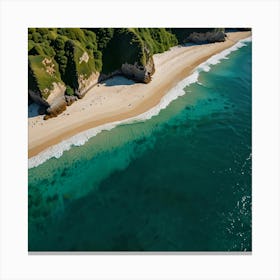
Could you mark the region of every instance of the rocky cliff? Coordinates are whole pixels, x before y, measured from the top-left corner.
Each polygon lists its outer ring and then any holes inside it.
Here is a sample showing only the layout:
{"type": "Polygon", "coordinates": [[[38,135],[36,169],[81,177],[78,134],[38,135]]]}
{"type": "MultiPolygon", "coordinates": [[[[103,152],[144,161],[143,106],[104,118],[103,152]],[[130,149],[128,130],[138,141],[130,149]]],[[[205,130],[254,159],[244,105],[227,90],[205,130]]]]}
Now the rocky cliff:
{"type": "Polygon", "coordinates": [[[224,41],[225,39],[225,28],[171,28],[171,32],[175,34],[178,40],[179,45],[180,44],[184,44],[188,42],[201,43],[211,43],[215,42],[224,41]]]}
{"type": "Polygon", "coordinates": [[[164,52],[174,45],[187,42],[202,43],[220,42],[225,40],[225,34],[223,28],[127,28],[28,28],[28,70],[29,74],[28,89],[29,103],[33,101],[45,107],[46,118],[56,116],[79,98],[83,97],[89,89],[102,80],[121,74],[138,82],[149,83],[155,70],[153,54],[164,52]]]}
{"type": "Polygon", "coordinates": [[[126,62],[121,66],[121,71],[123,75],[130,79],[134,80],[138,82],[148,83],[150,82],[155,71],[154,61],[152,56],[151,49],[147,47],[146,43],[141,44],[141,51],[143,55],[144,59],[137,61],[132,64],[130,64],[126,62]]]}
{"type": "Polygon", "coordinates": [[[64,78],[65,82],[73,89],[75,94],[78,98],[82,98],[88,90],[90,88],[98,82],[99,74],[96,70],[95,66],[95,62],[93,54],[79,43],[72,40],[68,40],[65,45],[65,50],[68,63],[67,63],[65,71],[64,78]]]}
{"type": "Polygon", "coordinates": [[[101,38],[102,58],[102,78],[106,78],[106,72],[109,77],[115,74],[122,74],[130,79],[140,82],[147,83],[151,81],[151,78],[155,70],[153,58],[154,53],[162,52],[177,44],[176,37],[165,29],[159,28],[118,28],[111,32],[107,32],[104,30],[98,31],[100,35],[107,37],[110,33],[112,37],[110,40],[101,38]]]}
{"type": "Polygon", "coordinates": [[[56,62],[51,58],[46,56],[42,56],[29,56],[29,81],[28,93],[32,100],[41,105],[45,108],[47,114],[51,116],[55,116],[65,110],[66,106],[66,102],[64,97],[66,86],[62,81],[58,70],[58,66],[56,62]]]}
{"type": "Polygon", "coordinates": [[[150,57],[146,65],[145,66],[141,65],[140,66],[137,62],[133,64],[124,63],[121,67],[121,71],[123,75],[131,79],[139,82],[148,83],[151,81],[153,73],[155,72],[154,62],[152,57],[150,57]]]}
{"type": "Polygon", "coordinates": [[[66,106],[71,104],[79,98],[82,98],[90,87],[94,86],[98,82],[99,74],[101,67],[101,53],[97,50],[97,46],[95,34],[86,30],[84,31],[78,28],[30,28],[28,36],[29,72],[29,85],[28,87],[29,99],[41,105],[45,108],[46,118],[55,116],[65,110],[66,106]]]}
{"type": "Polygon", "coordinates": [[[100,74],[98,73],[93,72],[89,77],[84,74],[78,74],[78,87],[75,92],[75,93],[79,99],[80,98],[84,97],[84,96],[89,89],[98,83],[99,77],[100,74]]]}
{"type": "Polygon", "coordinates": [[[197,44],[206,43],[221,42],[225,41],[225,35],[224,31],[220,31],[212,31],[204,33],[200,33],[196,32],[191,33],[186,39],[187,41],[196,43],[197,44]]]}

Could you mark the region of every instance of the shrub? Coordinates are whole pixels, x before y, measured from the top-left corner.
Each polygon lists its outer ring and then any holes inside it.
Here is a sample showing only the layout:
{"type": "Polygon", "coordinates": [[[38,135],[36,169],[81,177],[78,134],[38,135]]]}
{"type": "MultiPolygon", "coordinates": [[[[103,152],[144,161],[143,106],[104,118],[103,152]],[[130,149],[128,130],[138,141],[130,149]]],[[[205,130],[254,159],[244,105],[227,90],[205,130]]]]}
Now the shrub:
{"type": "Polygon", "coordinates": [[[42,48],[39,44],[35,44],[35,42],[33,46],[29,51],[28,54],[31,55],[44,55],[44,53],[42,48]]]}
{"type": "Polygon", "coordinates": [[[42,40],[41,35],[41,34],[37,32],[33,32],[35,33],[32,33],[32,38],[35,43],[37,43],[41,42],[41,38],[42,40]]]}
{"type": "Polygon", "coordinates": [[[143,50],[145,48],[141,39],[133,30],[125,28],[118,28],[114,30],[114,35],[112,39],[107,43],[106,48],[103,49],[102,54],[102,62],[103,66],[102,71],[106,73],[110,73],[115,70],[120,68],[122,64],[126,62],[131,63],[137,62],[140,64],[145,64],[146,60],[143,50]]]}
{"type": "Polygon", "coordinates": [[[70,96],[74,95],[74,91],[71,87],[67,85],[65,94],[70,96]]]}
{"type": "Polygon", "coordinates": [[[115,29],[111,28],[97,28],[95,29],[89,29],[92,30],[94,33],[95,31],[97,41],[98,49],[102,50],[106,47],[109,42],[113,37],[115,29]]]}
{"type": "Polygon", "coordinates": [[[32,34],[32,33],[36,32],[36,28],[28,28],[28,34],[32,34]]]}
{"type": "Polygon", "coordinates": [[[40,36],[47,35],[48,35],[49,32],[47,28],[37,28],[36,31],[40,34],[42,35],[40,36]]]}
{"type": "Polygon", "coordinates": [[[58,35],[55,40],[54,40],[52,44],[53,44],[53,47],[57,50],[63,50],[65,45],[65,41],[64,37],[63,37],[59,35],[58,35]]]}
{"type": "Polygon", "coordinates": [[[29,52],[35,45],[34,41],[32,40],[28,40],[28,54],[29,52]]]}

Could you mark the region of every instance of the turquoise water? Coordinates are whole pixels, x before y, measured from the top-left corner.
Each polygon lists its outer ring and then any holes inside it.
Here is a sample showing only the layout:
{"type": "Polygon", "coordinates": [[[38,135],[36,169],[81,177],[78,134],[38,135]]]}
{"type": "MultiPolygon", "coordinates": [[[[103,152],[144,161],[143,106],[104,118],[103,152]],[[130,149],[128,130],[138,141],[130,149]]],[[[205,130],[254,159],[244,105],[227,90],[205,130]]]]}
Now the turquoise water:
{"type": "Polygon", "coordinates": [[[251,222],[251,168],[252,164],[251,127],[251,69],[252,59],[250,41],[246,46],[230,54],[227,59],[216,65],[212,65],[210,72],[201,72],[198,83],[189,85],[184,89],[186,94],[178,98],[156,116],[143,122],[121,125],[109,131],[105,131],[92,138],[84,146],[70,148],[59,159],[53,158],[38,166],[29,170],[29,228],[28,242],[30,251],[252,251],[251,222]]]}

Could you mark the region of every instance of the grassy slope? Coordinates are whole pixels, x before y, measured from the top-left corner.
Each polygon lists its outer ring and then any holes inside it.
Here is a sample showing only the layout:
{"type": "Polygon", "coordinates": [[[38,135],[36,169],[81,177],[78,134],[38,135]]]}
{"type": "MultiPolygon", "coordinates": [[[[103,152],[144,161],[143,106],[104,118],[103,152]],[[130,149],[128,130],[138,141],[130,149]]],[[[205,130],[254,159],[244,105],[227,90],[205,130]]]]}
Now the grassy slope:
{"type": "Polygon", "coordinates": [[[53,83],[57,83],[61,82],[60,72],[59,71],[58,66],[55,60],[43,55],[38,55],[34,56],[30,55],[28,59],[29,61],[30,73],[33,77],[35,79],[31,79],[31,83],[32,83],[33,80],[33,84],[28,84],[31,88],[31,89],[35,90],[35,92],[38,88],[46,100],[49,95],[49,91],[53,89],[53,83]],[[51,63],[50,63],[45,66],[43,63],[44,59],[52,60],[51,61],[51,63]],[[47,73],[47,68],[55,70],[53,72],[47,73]],[[48,92],[46,90],[47,88],[48,92]]]}
{"type": "Polygon", "coordinates": [[[28,48],[29,56],[33,58],[29,60],[30,68],[36,70],[32,72],[41,92],[43,84],[49,88],[51,87],[50,80],[46,79],[43,69],[39,71],[40,66],[37,62],[42,56],[46,57],[50,57],[56,61],[58,65],[61,79],[67,85],[74,89],[78,89],[78,76],[82,74],[85,78],[89,77],[92,73],[101,71],[102,63],[102,54],[97,49],[96,34],[87,30],[83,30],[79,28],[29,28],[28,41],[28,48]],[[89,57],[88,63],[84,61],[80,63],[80,58],[86,51],[89,57]],[[73,46],[67,49],[67,44],[73,46]]]}

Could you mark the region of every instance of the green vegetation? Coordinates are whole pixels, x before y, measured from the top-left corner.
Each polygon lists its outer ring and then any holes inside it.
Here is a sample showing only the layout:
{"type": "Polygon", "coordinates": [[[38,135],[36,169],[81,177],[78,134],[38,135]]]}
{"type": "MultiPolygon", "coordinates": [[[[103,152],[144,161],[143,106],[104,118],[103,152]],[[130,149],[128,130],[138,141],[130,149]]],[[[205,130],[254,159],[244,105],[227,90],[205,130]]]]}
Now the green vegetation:
{"type": "Polygon", "coordinates": [[[70,96],[74,95],[74,91],[69,85],[68,87],[67,85],[65,94],[69,96],[70,96]]]}
{"type": "Polygon", "coordinates": [[[220,29],[210,28],[193,28],[189,29],[183,28],[28,28],[28,35],[29,75],[29,88],[35,90],[39,90],[44,98],[48,97],[48,92],[52,87],[54,82],[62,82],[67,86],[66,95],[73,95],[79,88],[80,79],[87,79],[93,73],[100,73],[109,74],[121,68],[122,64],[127,63],[133,64],[136,63],[141,67],[146,65],[153,54],[160,53],[179,43],[184,43],[189,34],[193,32],[197,32],[218,31],[220,29]],[[51,60],[53,65],[53,70],[50,69],[50,65],[45,66],[41,63],[44,59],[51,60]]]}
{"type": "Polygon", "coordinates": [[[40,91],[45,100],[49,96],[50,92],[53,88],[53,83],[57,83],[61,82],[60,74],[57,63],[52,58],[42,55],[35,55],[37,56],[30,55],[28,60],[29,70],[29,88],[34,91],[40,91]]]}
{"type": "MultiPolygon", "coordinates": [[[[55,65],[58,65],[59,80],[64,82],[67,86],[72,88],[73,91],[79,87],[78,81],[79,75],[86,79],[94,72],[100,72],[102,68],[102,53],[97,48],[96,34],[92,31],[78,28],[28,28],[28,50],[30,70],[36,69],[33,76],[30,86],[36,89],[36,83],[38,84],[37,88],[42,93],[42,85],[51,90],[52,84],[46,81],[52,81],[45,78],[49,76],[44,73],[45,69],[43,67],[40,71],[36,71],[42,66],[36,62],[42,57],[52,58],[56,62],[55,65]]],[[[42,94],[45,99],[46,94],[42,94]]]]}
{"type": "Polygon", "coordinates": [[[126,62],[133,64],[136,62],[142,65],[146,65],[146,59],[143,42],[139,36],[132,30],[123,28],[124,29],[116,29],[112,38],[109,42],[107,42],[106,46],[103,50],[103,59],[102,64],[103,62],[102,72],[106,73],[110,73],[120,68],[122,64],[126,62]]]}
{"type": "Polygon", "coordinates": [[[151,53],[152,54],[161,53],[167,50],[171,47],[178,44],[178,43],[177,39],[175,35],[169,32],[164,28],[133,28],[133,29],[137,35],[138,34],[142,40],[144,42],[151,53]]]}
{"type": "Polygon", "coordinates": [[[126,62],[134,64],[136,62],[141,66],[145,66],[151,56],[156,53],[160,53],[166,51],[172,46],[176,45],[178,42],[174,34],[172,34],[163,28],[127,28],[107,29],[101,28],[95,30],[97,37],[100,41],[97,45],[102,49],[103,59],[102,61],[103,65],[102,71],[105,73],[109,73],[120,68],[122,64],[126,62]]]}
{"type": "Polygon", "coordinates": [[[107,45],[109,41],[113,38],[115,28],[89,28],[89,30],[93,31],[96,35],[98,47],[98,49],[103,50],[107,45]]]}
{"type": "MultiPolygon", "coordinates": [[[[94,72],[100,72],[108,74],[120,68],[124,62],[145,66],[148,60],[153,54],[165,51],[178,43],[176,36],[163,28],[71,28],[29,28],[28,33],[28,52],[30,59],[30,65],[31,69],[40,67],[36,63],[36,57],[46,57],[51,58],[57,63],[61,79],[67,86],[72,88],[73,92],[79,88],[79,77],[87,78],[94,72]]],[[[47,86],[45,75],[42,71],[37,71],[35,77],[40,85],[47,86]]],[[[47,85],[50,89],[51,84],[47,85]]],[[[42,86],[39,86],[40,91],[42,86]]]]}

